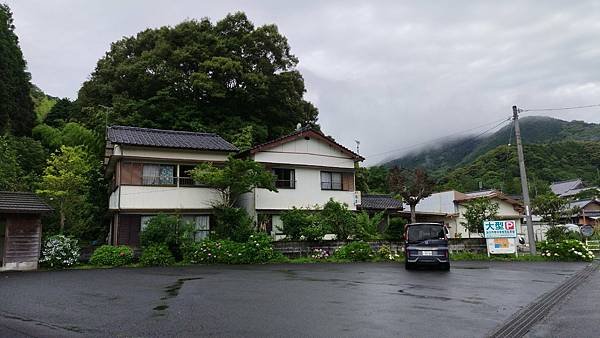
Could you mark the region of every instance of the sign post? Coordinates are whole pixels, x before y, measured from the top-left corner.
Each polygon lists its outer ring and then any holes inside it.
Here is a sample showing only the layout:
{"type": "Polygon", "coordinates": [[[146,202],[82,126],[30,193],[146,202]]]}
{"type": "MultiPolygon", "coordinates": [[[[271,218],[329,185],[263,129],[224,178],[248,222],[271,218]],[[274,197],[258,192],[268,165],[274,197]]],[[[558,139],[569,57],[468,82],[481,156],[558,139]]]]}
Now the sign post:
{"type": "Polygon", "coordinates": [[[518,256],[516,241],[517,236],[516,223],[515,221],[510,220],[508,221],[484,221],[484,235],[486,240],[488,255],[495,254],[514,254],[518,256]]]}

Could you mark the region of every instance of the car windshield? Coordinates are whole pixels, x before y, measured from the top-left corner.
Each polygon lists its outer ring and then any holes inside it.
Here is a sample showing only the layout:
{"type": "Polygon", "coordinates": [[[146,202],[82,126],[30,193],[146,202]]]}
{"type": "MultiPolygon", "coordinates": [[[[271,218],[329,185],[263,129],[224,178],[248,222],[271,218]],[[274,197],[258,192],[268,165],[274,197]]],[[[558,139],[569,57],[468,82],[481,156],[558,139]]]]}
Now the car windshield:
{"type": "Polygon", "coordinates": [[[417,225],[415,226],[410,226],[408,230],[408,239],[409,243],[414,243],[427,240],[438,239],[445,239],[445,234],[443,226],[439,225],[417,225]]]}

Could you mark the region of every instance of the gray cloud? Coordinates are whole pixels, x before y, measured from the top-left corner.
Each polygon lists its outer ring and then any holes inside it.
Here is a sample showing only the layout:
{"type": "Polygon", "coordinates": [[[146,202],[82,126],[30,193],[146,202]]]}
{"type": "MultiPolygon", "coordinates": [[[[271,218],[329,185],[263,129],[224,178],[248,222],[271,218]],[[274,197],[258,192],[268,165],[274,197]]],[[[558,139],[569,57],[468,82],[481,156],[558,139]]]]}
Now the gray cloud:
{"type": "MultiPolygon", "coordinates": [[[[593,1],[495,1],[421,1],[417,2],[397,1],[360,2],[350,1],[252,1],[199,2],[195,1],[7,1],[13,11],[21,45],[35,83],[51,95],[75,97],[81,84],[93,70],[96,62],[108,49],[111,42],[149,27],[172,25],[186,19],[208,17],[217,21],[229,12],[243,10],[258,25],[274,22],[288,38],[293,51],[300,59],[299,68],[306,78],[307,96],[320,110],[320,120],[324,130],[349,147],[353,147],[355,138],[361,140],[361,152],[368,157],[368,163],[377,163],[390,153],[371,156],[463,130],[508,116],[513,104],[528,108],[562,106],[600,103],[600,3],[593,1]]],[[[596,108],[547,114],[568,120],[577,119],[600,123],[600,110],[596,108]]]]}

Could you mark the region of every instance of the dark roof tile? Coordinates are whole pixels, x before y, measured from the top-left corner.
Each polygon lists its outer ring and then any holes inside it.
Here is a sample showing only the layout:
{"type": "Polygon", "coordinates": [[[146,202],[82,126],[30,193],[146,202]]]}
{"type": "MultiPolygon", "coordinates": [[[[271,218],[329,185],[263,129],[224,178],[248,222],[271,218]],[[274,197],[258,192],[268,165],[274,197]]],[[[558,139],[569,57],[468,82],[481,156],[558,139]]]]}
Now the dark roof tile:
{"type": "Polygon", "coordinates": [[[107,135],[108,139],[111,143],[144,146],[171,148],[218,151],[238,152],[237,148],[218,135],[213,133],[207,133],[180,131],[154,129],[124,126],[112,126],[108,128],[107,135]]]}
{"type": "Polygon", "coordinates": [[[389,209],[393,209],[402,210],[403,206],[402,202],[388,195],[373,195],[363,194],[361,198],[361,203],[360,208],[363,209],[380,210],[389,209]]]}
{"type": "Polygon", "coordinates": [[[0,191],[0,213],[45,213],[53,210],[51,207],[35,194],[28,192],[14,192],[0,191]]]}

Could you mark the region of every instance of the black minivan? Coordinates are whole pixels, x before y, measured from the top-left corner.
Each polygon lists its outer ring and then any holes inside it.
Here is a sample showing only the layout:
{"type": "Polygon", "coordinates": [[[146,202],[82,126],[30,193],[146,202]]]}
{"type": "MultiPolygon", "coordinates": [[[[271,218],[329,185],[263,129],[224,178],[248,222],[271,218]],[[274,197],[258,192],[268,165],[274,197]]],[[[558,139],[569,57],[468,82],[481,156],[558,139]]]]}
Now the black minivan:
{"type": "Polygon", "coordinates": [[[450,270],[450,265],[447,234],[447,229],[444,225],[436,223],[414,223],[405,225],[405,269],[411,269],[418,265],[436,265],[445,270],[450,270]]]}

